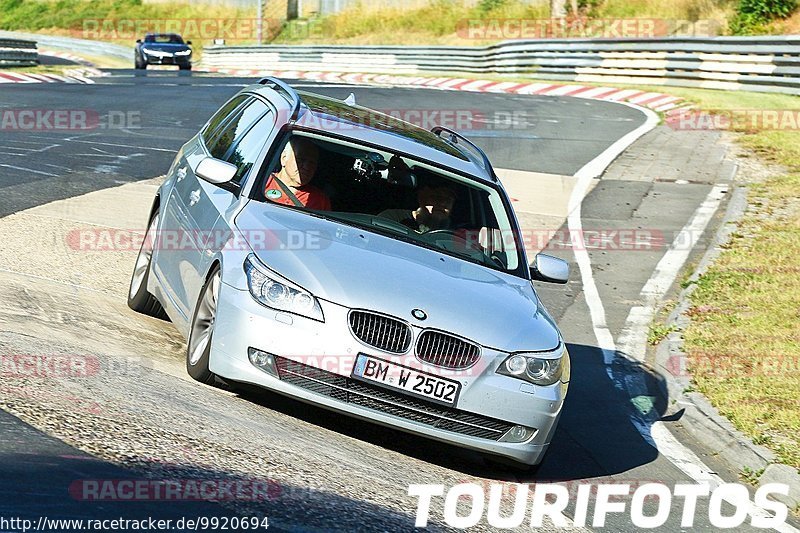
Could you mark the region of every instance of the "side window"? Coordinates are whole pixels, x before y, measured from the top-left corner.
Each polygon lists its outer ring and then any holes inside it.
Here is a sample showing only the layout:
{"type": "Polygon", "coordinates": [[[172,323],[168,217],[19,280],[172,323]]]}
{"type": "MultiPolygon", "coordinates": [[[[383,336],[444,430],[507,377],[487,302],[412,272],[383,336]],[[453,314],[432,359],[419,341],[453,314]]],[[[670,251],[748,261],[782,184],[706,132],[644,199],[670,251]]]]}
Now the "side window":
{"type": "Polygon", "coordinates": [[[207,148],[212,157],[223,160],[225,159],[231,147],[236,144],[244,133],[248,131],[250,127],[268,111],[268,106],[261,101],[253,98],[245,107],[236,112],[233,118],[225,123],[213,136],[207,143],[207,148]]]}
{"type": "Polygon", "coordinates": [[[227,118],[231,115],[231,113],[249,98],[246,96],[238,96],[229,101],[220,109],[213,116],[205,128],[201,131],[201,135],[204,141],[208,143],[213,135],[223,122],[227,118]]]}
{"type": "Polygon", "coordinates": [[[247,176],[259,155],[266,141],[274,126],[274,113],[267,113],[251,128],[247,131],[229,151],[225,160],[230,163],[236,165],[238,169],[232,181],[235,185],[241,185],[242,180],[247,176]]]}

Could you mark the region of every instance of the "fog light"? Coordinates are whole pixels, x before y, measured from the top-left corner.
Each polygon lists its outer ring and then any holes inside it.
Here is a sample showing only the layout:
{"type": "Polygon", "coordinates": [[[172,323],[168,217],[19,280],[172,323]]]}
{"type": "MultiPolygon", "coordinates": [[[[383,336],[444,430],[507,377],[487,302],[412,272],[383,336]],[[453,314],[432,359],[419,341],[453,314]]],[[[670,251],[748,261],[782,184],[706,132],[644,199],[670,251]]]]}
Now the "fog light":
{"type": "Polygon", "coordinates": [[[249,360],[254,366],[267,373],[276,377],[278,377],[277,366],[276,368],[275,358],[272,354],[266,353],[253,348],[249,348],[248,351],[249,360]]]}
{"type": "Polygon", "coordinates": [[[502,436],[499,440],[500,442],[517,443],[525,442],[532,438],[536,434],[536,429],[518,425],[513,427],[502,436]]]}

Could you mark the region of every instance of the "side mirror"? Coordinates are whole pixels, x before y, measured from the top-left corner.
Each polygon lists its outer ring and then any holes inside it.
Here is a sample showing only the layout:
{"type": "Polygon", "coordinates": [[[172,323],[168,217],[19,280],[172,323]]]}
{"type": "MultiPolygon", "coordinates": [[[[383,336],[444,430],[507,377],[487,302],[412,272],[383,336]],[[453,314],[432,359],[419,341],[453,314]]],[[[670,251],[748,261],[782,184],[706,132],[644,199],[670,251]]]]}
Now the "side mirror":
{"type": "Polygon", "coordinates": [[[530,268],[531,275],[534,280],[552,283],[567,284],[569,277],[569,263],[561,259],[541,253],[536,255],[535,259],[530,268]]]}
{"type": "Polygon", "coordinates": [[[200,162],[195,170],[195,174],[199,177],[213,184],[221,184],[226,183],[232,180],[238,170],[237,166],[211,157],[207,157],[200,162]]]}
{"type": "Polygon", "coordinates": [[[187,46],[188,45],[192,45],[192,41],[191,40],[187,40],[189,41],[186,41],[187,46]]]}
{"type": "Polygon", "coordinates": [[[141,39],[137,39],[136,42],[136,43],[141,44],[142,42],[142,40],[141,39]]]}

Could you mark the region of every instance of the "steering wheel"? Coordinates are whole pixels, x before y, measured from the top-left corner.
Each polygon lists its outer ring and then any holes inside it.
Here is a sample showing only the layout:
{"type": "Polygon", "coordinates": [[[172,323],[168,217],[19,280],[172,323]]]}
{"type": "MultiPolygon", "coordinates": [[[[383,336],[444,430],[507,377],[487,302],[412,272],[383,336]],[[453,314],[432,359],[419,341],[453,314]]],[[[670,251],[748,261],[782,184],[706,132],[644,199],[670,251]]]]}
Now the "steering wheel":
{"type": "Polygon", "coordinates": [[[490,260],[499,266],[505,269],[506,265],[500,258],[493,254],[491,255],[487,254],[482,247],[475,242],[467,239],[457,233],[456,229],[464,229],[469,226],[463,224],[453,229],[436,229],[423,233],[424,236],[433,235],[448,235],[455,241],[459,241],[464,243],[466,248],[480,253],[482,257],[490,260]]]}
{"type": "Polygon", "coordinates": [[[461,235],[454,229],[433,229],[422,234],[426,237],[431,236],[435,239],[436,235],[446,235],[454,241],[457,241],[464,244],[466,248],[481,253],[484,257],[488,257],[480,246],[475,242],[469,240],[461,235]]]}

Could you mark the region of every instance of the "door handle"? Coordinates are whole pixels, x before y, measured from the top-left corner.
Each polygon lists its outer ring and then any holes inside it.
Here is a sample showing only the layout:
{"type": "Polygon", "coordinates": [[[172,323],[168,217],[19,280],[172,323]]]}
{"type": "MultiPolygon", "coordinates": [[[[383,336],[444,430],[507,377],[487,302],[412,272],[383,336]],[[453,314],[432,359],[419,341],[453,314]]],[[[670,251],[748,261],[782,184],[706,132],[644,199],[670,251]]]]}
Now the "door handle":
{"type": "Polygon", "coordinates": [[[193,206],[197,204],[199,202],[201,194],[199,189],[196,190],[191,192],[189,198],[189,206],[193,206]]]}
{"type": "Polygon", "coordinates": [[[180,168],[179,168],[177,172],[177,181],[179,182],[185,178],[187,174],[187,167],[185,166],[180,168]]]}

